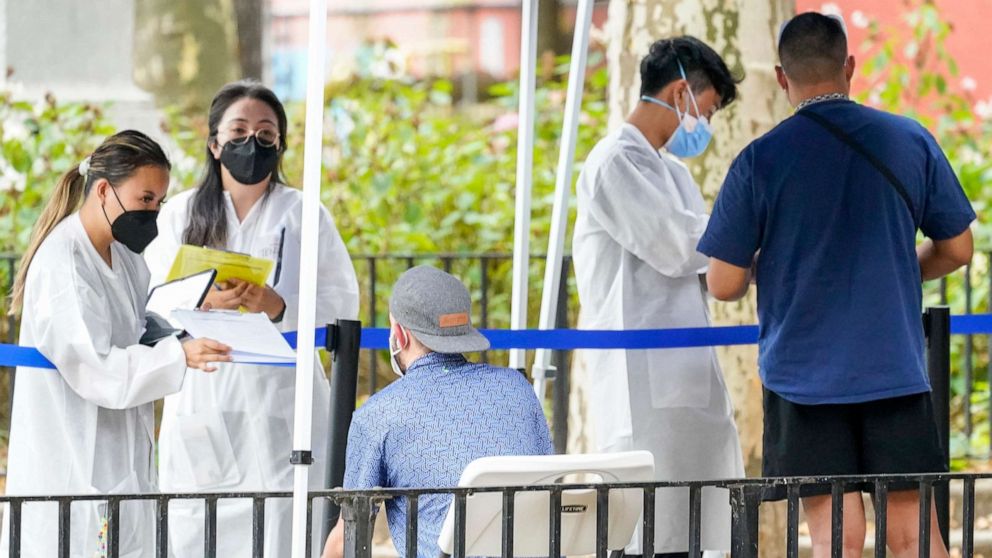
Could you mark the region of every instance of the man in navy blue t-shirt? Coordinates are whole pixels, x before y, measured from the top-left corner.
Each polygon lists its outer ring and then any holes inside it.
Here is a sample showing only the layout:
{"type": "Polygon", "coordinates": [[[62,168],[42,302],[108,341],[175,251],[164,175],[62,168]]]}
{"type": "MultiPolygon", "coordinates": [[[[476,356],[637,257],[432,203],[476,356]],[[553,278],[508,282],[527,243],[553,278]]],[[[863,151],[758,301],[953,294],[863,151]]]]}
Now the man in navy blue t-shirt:
{"type": "MultiPolygon", "coordinates": [[[[707,279],[710,292],[720,300],[736,300],[746,294],[752,273],[756,274],[760,328],[760,370],[765,392],[764,474],[770,476],[915,473],[945,471],[929,395],[930,388],[923,361],[924,342],[921,319],[922,281],[938,278],[969,262],[973,251],[969,225],[976,217],[939,145],[925,129],[912,120],[865,107],[847,99],[855,60],[849,54],[842,20],[808,12],[788,21],[780,36],[778,77],[797,113],[748,146],[732,164],[698,249],[711,258],[707,279]],[[917,229],[928,238],[917,246],[917,229]]],[[[896,556],[916,555],[918,545],[919,492],[893,485],[888,500],[888,545],[896,556]]],[[[803,499],[816,556],[830,556],[831,514],[830,495],[809,495],[803,499]]],[[[861,556],[865,537],[865,515],[860,494],[851,493],[844,500],[844,555],[861,556]]],[[[947,556],[933,519],[931,557],[947,556]]]]}

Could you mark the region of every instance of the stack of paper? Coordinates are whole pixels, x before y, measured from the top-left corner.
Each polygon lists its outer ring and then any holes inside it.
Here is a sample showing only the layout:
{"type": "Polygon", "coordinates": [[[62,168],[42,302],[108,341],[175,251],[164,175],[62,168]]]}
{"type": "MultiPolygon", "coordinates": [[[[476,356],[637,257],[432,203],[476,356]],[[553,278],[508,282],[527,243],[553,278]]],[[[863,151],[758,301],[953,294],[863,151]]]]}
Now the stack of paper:
{"type": "Polygon", "coordinates": [[[234,362],[259,364],[288,364],[295,363],[296,353],[264,313],[242,313],[235,311],[214,310],[208,311],[173,310],[172,315],[192,337],[213,339],[232,348],[231,356],[234,362]]]}

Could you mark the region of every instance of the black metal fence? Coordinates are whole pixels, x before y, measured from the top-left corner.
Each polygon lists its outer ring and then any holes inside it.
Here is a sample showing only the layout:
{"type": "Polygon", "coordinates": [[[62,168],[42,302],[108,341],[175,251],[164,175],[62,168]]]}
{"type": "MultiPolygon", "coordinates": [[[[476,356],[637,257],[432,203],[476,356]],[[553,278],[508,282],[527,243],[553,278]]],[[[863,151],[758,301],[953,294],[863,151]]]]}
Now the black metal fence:
{"type": "MultiPolygon", "coordinates": [[[[307,544],[309,557],[313,530],[313,510],[327,500],[340,507],[345,526],[345,558],[366,558],[371,556],[375,513],[381,503],[396,498],[407,498],[406,557],[418,556],[418,498],[432,494],[451,495],[455,522],[452,557],[466,557],[466,510],[473,495],[501,493],[502,557],[514,556],[514,500],[520,493],[548,493],[547,556],[562,556],[562,513],[562,498],[575,491],[596,491],[595,507],[587,512],[596,515],[595,546],[589,553],[604,558],[617,549],[608,547],[610,493],[619,490],[642,490],[642,548],[648,556],[655,547],[654,518],[659,489],[667,499],[673,497],[672,489],[685,490],[689,498],[685,512],[688,519],[687,547],[691,558],[701,558],[702,492],[704,488],[727,489],[731,509],[731,558],[757,558],[759,554],[759,515],[764,496],[771,490],[783,491],[788,502],[787,529],[779,539],[765,542],[784,545],[789,558],[799,557],[800,490],[807,487],[830,487],[834,520],[831,525],[832,557],[842,556],[844,494],[848,487],[869,485],[875,508],[874,556],[886,557],[887,511],[889,487],[898,482],[901,490],[908,482],[916,486],[920,496],[919,557],[930,557],[931,523],[932,490],[935,486],[952,482],[962,484],[963,502],[960,519],[960,557],[975,557],[976,516],[990,510],[976,510],[975,482],[992,478],[992,474],[931,474],[913,475],[743,479],[697,482],[587,483],[424,489],[385,489],[365,491],[328,490],[311,492],[308,496],[307,544]]],[[[254,558],[263,557],[265,503],[270,500],[291,498],[291,493],[216,493],[208,494],[155,494],[24,497],[0,497],[0,502],[10,505],[10,557],[20,557],[23,542],[21,520],[24,507],[39,503],[57,503],[58,558],[79,555],[81,550],[71,548],[70,513],[76,502],[106,502],[108,526],[107,557],[116,558],[120,552],[121,503],[141,501],[156,505],[154,532],[156,558],[168,557],[169,504],[175,500],[204,502],[204,555],[217,557],[217,510],[219,502],[250,501],[253,508],[252,537],[254,558]]]]}
{"type": "MultiPolygon", "coordinates": [[[[955,341],[954,350],[952,387],[955,401],[955,435],[960,441],[955,457],[988,459],[992,455],[992,376],[989,372],[992,359],[992,340],[991,336],[965,335],[955,341]],[[982,438],[986,439],[985,444],[975,444],[982,438]]],[[[980,312],[992,312],[992,252],[981,258],[977,257],[962,270],[940,281],[937,291],[932,297],[942,304],[950,304],[956,313],[969,314],[980,312]]]]}
{"type": "Polygon", "coordinates": [[[560,484],[447,488],[428,490],[323,491],[310,496],[332,498],[341,506],[345,527],[344,558],[367,558],[371,556],[374,513],[381,503],[396,498],[407,498],[406,556],[418,556],[418,498],[432,493],[452,496],[454,516],[453,558],[464,558],[466,554],[468,504],[473,495],[501,493],[502,557],[514,556],[514,499],[521,493],[543,492],[548,494],[547,556],[562,556],[562,496],[571,491],[596,491],[596,504],[592,511],[596,518],[595,547],[587,553],[604,558],[623,548],[608,548],[610,494],[613,490],[642,490],[641,545],[643,556],[653,555],[655,547],[655,512],[659,489],[664,491],[665,497],[672,498],[672,488],[687,491],[686,516],[688,520],[687,547],[690,558],[700,558],[704,549],[701,542],[702,522],[702,491],[706,488],[727,489],[731,508],[731,558],[757,558],[759,554],[759,528],[760,507],[770,492],[783,491],[788,504],[787,527],[780,541],[771,541],[783,545],[789,558],[799,557],[800,491],[809,488],[828,488],[832,498],[831,555],[840,558],[843,550],[843,495],[851,488],[869,486],[875,508],[874,555],[886,557],[888,487],[898,483],[900,490],[915,484],[920,496],[919,557],[930,557],[931,530],[933,487],[957,481],[963,484],[960,557],[975,557],[975,528],[976,524],[975,481],[992,478],[992,474],[929,474],[922,475],[768,478],[689,482],[655,482],[560,484]]]}
{"type": "MultiPolygon", "coordinates": [[[[253,557],[259,558],[263,556],[263,545],[265,538],[265,503],[271,500],[292,498],[292,492],[253,493],[228,493],[168,494],[163,493],[118,495],[99,495],[0,497],[0,503],[6,503],[10,527],[8,555],[12,558],[20,558],[22,549],[22,516],[25,507],[45,503],[58,503],[57,516],[57,557],[82,556],[83,549],[71,549],[71,512],[73,503],[82,502],[106,503],[107,515],[107,557],[117,558],[120,554],[121,528],[121,504],[125,502],[143,502],[154,503],[156,507],[154,531],[155,541],[155,558],[168,558],[169,504],[173,501],[202,501],[205,507],[204,520],[204,556],[217,557],[217,509],[219,501],[251,501],[253,510],[252,525],[253,557]]],[[[312,521],[313,498],[311,496],[308,514],[312,521]]],[[[308,527],[308,541],[312,531],[308,527]]]]}

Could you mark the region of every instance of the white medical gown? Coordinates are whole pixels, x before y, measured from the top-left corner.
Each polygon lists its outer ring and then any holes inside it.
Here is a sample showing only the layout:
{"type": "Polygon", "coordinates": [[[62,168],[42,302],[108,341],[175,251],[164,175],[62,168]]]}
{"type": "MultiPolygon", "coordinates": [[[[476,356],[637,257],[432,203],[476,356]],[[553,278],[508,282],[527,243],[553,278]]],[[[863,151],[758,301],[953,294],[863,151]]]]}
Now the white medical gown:
{"type": "MultiPolygon", "coordinates": [[[[573,241],[573,256],[581,308],[579,328],[608,330],[709,327],[707,300],[698,274],[705,272],[708,259],[695,248],[708,223],[705,201],[686,167],[671,156],[658,153],[635,126],[627,124],[599,142],[586,160],[577,185],[578,214],[573,241]]],[[[657,480],[677,481],[743,477],[742,457],[731,403],[712,347],[658,350],[591,350],[584,353],[591,379],[590,409],[599,451],[649,450],[654,454],[657,480]]],[[[655,552],[685,552],[688,548],[688,490],[660,490],[656,498],[655,552]]],[[[702,548],[729,551],[730,512],[727,491],[704,490],[702,505],[702,548]]],[[[640,554],[640,528],[627,552],[640,554]]]]}
{"type": "MultiPolygon", "coordinates": [[[[77,213],[58,224],[37,250],[27,274],[19,344],[36,347],[58,370],[18,367],[14,396],[7,482],[8,495],[59,495],[156,492],[153,401],[179,390],[186,374],[185,355],[180,343],[172,336],[151,347],[137,344],[144,330],[144,307],[149,278],[143,259],[115,241],[111,246],[113,267],[106,264],[88,238],[77,213]]],[[[54,503],[24,504],[21,536],[23,557],[47,557],[57,555],[58,506],[54,503]]],[[[154,554],[154,502],[121,504],[120,557],[143,558],[154,554]]],[[[71,556],[87,558],[99,555],[107,509],[104,502],[77,502],[71,508],[71,556]]],[[[5,513],[1,555],[6,555],[9,513],[5,513]]]]}
{"type": "MultiPolygon", "coordinates": [[[[289,461],[292,445],[294,409],[295,368],[222,363],[214,374],[191,377],[179,393],[166,399],[160,435],[160,486],[165,492],[266,491],[292,491],[293,469],[289,461]]],[[[275,325],[284,331],[296,330],[299,307],[299,276],[301,240],[302,192],[279,184],[271,192],[259,200],[240,223],[228,194],[224,194],[228,235],[225,249],[280,261],[278,276],[275,267],[268,282],[287,304],[283,320],[275,325]]],[[[330,214],[321,206],[319,241],[316,320],[318,327],[339,318],[356,319],[358,312],[358,285],[353,265],[330,214]]],[[[160,235],[145,252],[154,284],[164,281],[181,243],[189,218],[189,208],[195,189],[175,196],[163,207],[158,220],[160,235]]],[[[252,501],[243,500],[218,503],[217,555],[228,558],[251,557],[252,501]]],[[[169,523],[169,554],[178,558],[203,557],[204,509],[202,502],[173,502],[169,523]]],[[[310,484],[313,489],[324,488],[329,422],[329,384],[319,363],[314,367],[313,454],[316,462],[310,469],[310,484]]],[[[269,501],[265,517],[265,556],[286,556],[290,555],[292,514],[289,499],[269,501]]],[[[313,547],[322,548],[322,540],[313,547]]]]}

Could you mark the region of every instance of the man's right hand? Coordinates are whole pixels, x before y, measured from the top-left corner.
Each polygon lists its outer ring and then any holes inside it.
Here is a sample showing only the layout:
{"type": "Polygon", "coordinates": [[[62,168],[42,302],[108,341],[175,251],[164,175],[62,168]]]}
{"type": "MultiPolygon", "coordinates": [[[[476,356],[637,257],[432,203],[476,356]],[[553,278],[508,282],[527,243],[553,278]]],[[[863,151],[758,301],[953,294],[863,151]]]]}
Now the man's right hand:
{"type": "Polygon", "coordinates": [[[212,287],[205,298],[203,306],[214,309],[233,310],[238,309],[242,304],[242,299],[248,284],[244,282],[235,285],[231,285],[226,282],[217,283],[220,289],[212,287]]]}
{"type": "Polygon", "coordinates": [[[217,368],[211,365],[218,362],[229,362],[233,359],[230,355],[231,347],[210,339],[204,338],[198,339],[189,339],[183,342],[182,346],[185,353],[187,366],[191,368],[196,368],[208,372],[213,372],[217,368]]]}

